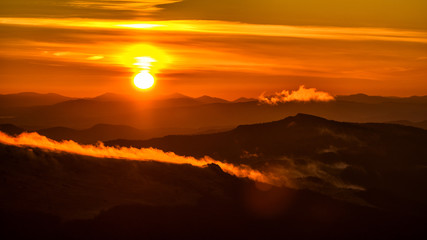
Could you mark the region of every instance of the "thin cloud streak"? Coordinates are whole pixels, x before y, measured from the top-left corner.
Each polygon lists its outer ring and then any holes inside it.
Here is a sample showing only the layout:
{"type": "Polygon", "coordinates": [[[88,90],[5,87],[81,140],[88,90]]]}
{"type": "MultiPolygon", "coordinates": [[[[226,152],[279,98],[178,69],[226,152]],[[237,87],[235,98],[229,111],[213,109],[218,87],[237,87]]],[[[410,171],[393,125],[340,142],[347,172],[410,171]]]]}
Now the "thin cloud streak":
{"type": "Polygon", "coordinates": [[[165,4],[169,4],[179,2],[182,0],[146,0],[142,1],[122,0],[115,0],[111,1],[107,0],[102,1],[84,0],[74,0],[69,3],[69,5],[88,9],[99,9],[118,10],[116,11],[123,10],[130,10],[137,11],[140,15],[145,16],[150,14],[153,12],[160,10],[160,8],[156,5],[165,4]]]}
{"type": "Polygon", "coordinates": [[[2,0],[0,3],[0,15],[4,16],[15,17],[60,18],[77,17],[95,19],[146,19],[162,9],[159,7],[163,4],[168,4],[176,2],[180,0],[93,0],[46,0],[42,1],[26,0],[2,0]]]}
{"type": "Polygon", "coordinates": [[[235,166],[235,165],[214,160],[207,156],[201,159],[197,159],[193,157],[181,156],[171,152],[163,152],[162,150],[151,148],[144,148],[110,147],[104,146],[101,142],[97,145],[82,145],[70,140],[60,142],[49,139],[36,133],[23,133],[16,137],[12,137],[0,131],[0,143],[16,146],[24,147],[26,146],[39,148],[51,151],[64,152],[101,158],[110,158],[127,160],[148,161],[155,161],[176,164],[189,164],[198,167],[204,167],[208,164],[215,164],[221,167],[227,173],[243,178],[248,178],[257,181],[275,185],[281,185],[279,179],[273,176],[267,175],[244,165],[235,166]]]}
{"type": "Polygon", "coordinates": [[[247,24],[241,23],[220,21],[196,20],[150,21],[123,21],[119,20],[97,21],[79,18],[58,19],[50,18],[43,19],[35,18],[0,18],[0,24],[36,26],[55,27],[74,28],[129,29],[139,30],[191,32],[218,34],[243,35],[278,37],[288,37],[314,39],[346,40],[349,41],[386,41],[427,43],[427,32],[395,29],[377,28],[326,27],[315,27],[276,25],[247,24]]]}

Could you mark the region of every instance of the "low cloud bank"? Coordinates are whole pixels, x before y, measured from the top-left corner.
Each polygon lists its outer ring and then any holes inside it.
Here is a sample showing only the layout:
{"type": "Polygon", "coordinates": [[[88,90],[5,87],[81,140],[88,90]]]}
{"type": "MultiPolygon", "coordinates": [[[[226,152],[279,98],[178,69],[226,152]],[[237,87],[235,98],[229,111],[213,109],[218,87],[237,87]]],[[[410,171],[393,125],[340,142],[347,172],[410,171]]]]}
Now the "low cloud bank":
{"type": "Polygon", "coordinates": [[[193,157],[181,156],[171,152],[165,152],[161,150],[152,148],[112,147],[105,146],[101,143],[94,145],[82,145],[70,140],[58,142],[50,139],[37,133],[23,133],[15,137],[10,136],[0,131],[0,143],[23,147],[34,147],[50,151],[64,152],[101,158],[108,158],[143,161],[154,161],[177,164],[189,164],[198,167],[204,167],[208,164],[216,164],[222,168],[226,172],[237,177],[246,178],[261,182],[279,186],[281,181],[277,178],[273,176],[253,169],[248,166],[242,165],[236,166],[232,164],[217,161],[207,156],[197,159],[193,157]]]}
{"type": "Polygon", "coordinates": [[[273,105],[277,105],[278,103],[295,102],[308,102],[313,101],[326,102],[331,101],[336,99],[327,92],[319,91],[315,88],[307,88],[303,85],[301,85],[298,90],[289,92],[288,90],[283,90],[282,92],[278,92],[270,96],[265,96],[264,93],[259,97],[259,102],[273,105]]]}

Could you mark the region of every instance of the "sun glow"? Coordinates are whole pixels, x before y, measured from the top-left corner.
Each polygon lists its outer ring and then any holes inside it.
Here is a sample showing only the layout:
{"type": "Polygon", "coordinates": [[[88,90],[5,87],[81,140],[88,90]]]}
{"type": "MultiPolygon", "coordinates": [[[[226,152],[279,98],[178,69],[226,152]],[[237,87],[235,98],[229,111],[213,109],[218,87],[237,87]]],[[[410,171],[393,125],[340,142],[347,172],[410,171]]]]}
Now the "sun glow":
{"type": "Polygon", "coordinates": [[[154,85],[155,81],[154,77],[147,71],[142,71],[141,73],[137,74],[134,78],[134,83],[137,88],[142,89],[148,89],[152,87],[154,85]]]}
{"type": "Polygon", "coordinates": [[[137,45],[133,45],[125,49],[122,53],[118,54],[119,60],[123,65],[127,67],[132,68],[135,73],[138,73],[142,71],[148,71],[154,74],[158,73],[160,70],[165,68],[171,61],[171,57],[161,49],[151,45],[145,44],[141,44],[137,45]]]}
{"type": "Polygon", "coordinates": [[[134,85],[139,89],[149,89],[155,84],[155,80],[154,76],[160,72],[163,69],[171,62],[171,57],[161,49],[151,45],[145,44],[139,44],[128,47],[120,54],[118,54],[118,59],[120,63],[127,67],[131,69],[134,75],[133,80],[134,85]]]}

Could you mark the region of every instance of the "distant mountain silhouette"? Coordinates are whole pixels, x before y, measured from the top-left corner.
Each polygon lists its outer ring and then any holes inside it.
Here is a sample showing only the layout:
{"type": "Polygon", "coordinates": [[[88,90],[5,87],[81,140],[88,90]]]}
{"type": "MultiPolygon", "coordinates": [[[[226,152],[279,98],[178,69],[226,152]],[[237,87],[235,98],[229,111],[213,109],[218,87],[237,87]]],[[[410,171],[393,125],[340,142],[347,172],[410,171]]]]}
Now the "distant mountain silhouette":
{"type": "Polygon", "coordinates": [[[385,103],[404,103],[423,104],[427,104],[427,96],[423,96],[401,97],[393,97],[373,96],[369,96],[365,94],[353,94],[355,95],[341,96],[337,96],[336,99],[340,101],[345,101],[361,103],[368,103],[372,104],[385,103]]]}
{"type": "Polygon", "coordinates": [[[128,102],[133,100],[131,98],[126,96],[127,95],[123,95],[112,93],[107,93],[100,95],[96,97],[92,98],[92,100],[108,102],[128,102]]]}
{"type": "Polygon", "coordinates": [[[228,101],[220,98],[208,96],[206,95],[199,97],[193,98],[179,93],[175,93],[173,94],[167,95],[160,98],[159,99],[159,100],[163,100],[163,102],[169,102],[169,103],[174,105],[177,103],[182,103],[179,105],[183,106],[187,106],[186,105],[190,106],[203,104],[222,103],[228,103],[228,101]]]}
{"type": "Polygon", "coordinates": [[[240,103],[251,102],[258,101],[257,99],[253,98],[248,98],[243,97],[239,98],[233,101],[235,103],[240,103]]]}
{"type": "Polygon", "coordinates": [[[12,124],[0,124],[0,131],[12,136],[20,134],[24,132],[25,130],[16,126],[12,124]]]}
{"type": "Polygon", "coordinates": [[[391,123],[403,125],[415,127],[422,128],[427,130],[427,120],[419,122],[415,122],[404,120],[400,120],[402,121],[393,121],[389,123],[391,123]]]}
{"type": "Polygon", "coordinates": [[[31,92],[22,92],[24,93],[10,94],[0,94],[0,108],[24,107],[44,105],[50,105],[69,100],[73,99],[72,98],[52,93],[44,94],[35,93],[31,92]]]}
{"type": "Polygon", "coordinates": [[[209,104],[210,103],[228,103],[228,101],[220,98],[212,97],[204,95],[205,96],[203,96],[196,98],[195,99],[195,100],[200,101],[200,102],[209,104]]]}
{"type": "Polygon", "coordinates": [[[224,100],[206,96],[200,99],[190,97],[179,94],[153,99],[143,98],[139,99],[123,97],[119,95],[106,94],[94,98],[69,100],[51,105],[14,108],[3,110],[0,119],[0,123],[9,123],[29,129],[38,129],[62,126],[77,129],[86,129],[100,123],[104,123],[112,125],[125,125],[140,129],[189,129],[188,134],[195,133],[194,129],[213,129],[234,127],[239,125],[273,121],[300,113],[310,114],[340,121],[363,122],[384,122],[397,121],[403,119],[416,122],[427,120],[427,103],[423,103],[424,97],[403,98],[397,101],[392,98],[382,98],[374,101],[369,100],[363,101],[352,98],[348,99],[339,96],[336,101],[326,102],[291,102],[274,105],[261,104],[257,101],[248,101],[228,102],[224,100]]]}
{"type": "Polygon", "coordinates": [[[24,132],[36,132],[51,139],[59,141],[66,140],[71,140],[83,144],[94,144],[98,142],[119,139],[133,139],[138,140],[164,136],[172,134],[199,134],[214,133],[232,129],[232,127],[214,128],[199,128],[195,129],[177,128],[151,129],[147,129],[143,130],[124,125],[98,124],[86,129],[76,129],[65,127],[57,127],[38,129],[27,129],[21,128],[12,124],[0,124],[0,131],[12,136],[20,134],[24,132]]]}
{"type": "Polygon", "coordinates": [[[170,94],[162,96],[162,97],[159,98],[161,99],[169,99],[184,98],[192,98],[188,96],[177,92],[170,94]]]}
{"type": "Polygon", "coordinates": [[[393,124],[369,123],[353,123],[337,122],[314,116],[303,114],[299,114],[276,122],[240,126],[231,131],[213,134],[182,136],[168,136],[161,138],[140,141],[118,140],[106,142],[106,145],[117,146],[151,147],[173,152],[181,155],[201,157],[208,156],[218,160],[240,164],[245,164],[263,171],[272,171],[286,175],[284,180],[290,186],[317,191],[338,198],[370,205],[385,209],[390,209],[414,213],[427,212],[427,198],[425,194],[427,181],[427,169],[420,166],[427,166],[427,130],[393,124]]]}

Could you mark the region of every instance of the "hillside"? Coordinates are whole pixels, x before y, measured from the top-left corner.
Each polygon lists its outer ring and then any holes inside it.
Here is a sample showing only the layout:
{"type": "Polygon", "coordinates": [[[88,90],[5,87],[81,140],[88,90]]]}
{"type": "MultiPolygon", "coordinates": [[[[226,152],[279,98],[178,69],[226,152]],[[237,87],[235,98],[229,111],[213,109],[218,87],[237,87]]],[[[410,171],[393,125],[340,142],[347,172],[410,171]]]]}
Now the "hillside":
{"type": "Polygon", "coordinates": [[[396,212],[384,212],[375,208],[359,206],[332,199],[323,195],[310,192],[270,186],[231,176],[225,173],[216,165],[199,168],[188,165],[183,165],[95,158],[31,148],[21,148],[0,144],[0,170],[1,174],[0,189],[0,218],[2,239],[172,239],[225,239],[270,238],[274,237],[308,239],[317,238],[376,239],[380,237],[392,237],[397,235],[413,239],[423,233],[424,222],[422,218],[396,212]]]}
{"type": "Polygon", "coordinates": [[[114,146],[153,147],[183,155],[202,157],[206,155],[218,160],[240,164],[245,164],[254,168],[284,176],[281,180],[289,186],[299,189],[310,189],[337,198],[364,205],[370,205],[382,208],[416,213],[427,212],[424,183],[427,183],[427,150],[426,146],[427,138],[427,131],[422,129],[392,124],[368,123],[364,124],[339,122],[329,120],[309,115],[300,114],[275,122],[240,126],[231,131],[213,134],[185,136],[173,136],[141,141],[118,140],[105,143],[114,146]]]}

